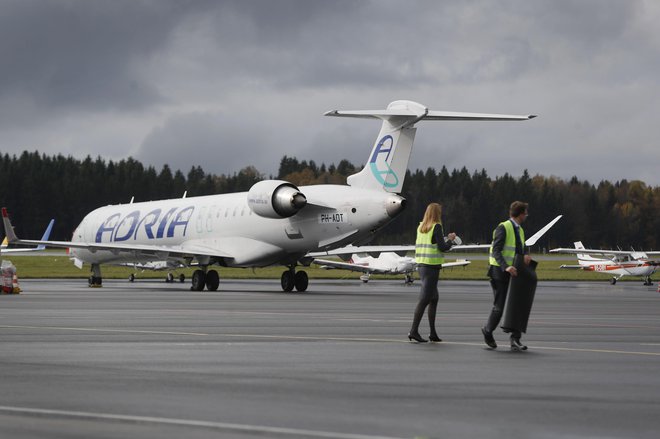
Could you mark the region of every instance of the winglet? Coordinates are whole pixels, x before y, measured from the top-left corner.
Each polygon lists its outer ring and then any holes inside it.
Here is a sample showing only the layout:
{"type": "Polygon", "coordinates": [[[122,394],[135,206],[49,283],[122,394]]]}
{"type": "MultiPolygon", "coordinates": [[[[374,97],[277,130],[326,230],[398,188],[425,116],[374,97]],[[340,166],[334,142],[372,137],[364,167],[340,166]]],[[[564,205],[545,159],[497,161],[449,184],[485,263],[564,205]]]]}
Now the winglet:
{"type": "Polygon", "coordinates": [[[557,221],[563,217],[563,215],[559,215],[556,217],[536,233],[529,238],[525,240],[525,246],[531,246],[535,244],[557,221]]]}
{"type": "MultiPolygon", "coordinates": [[[[54,219],[51,219],[41,239],[41,241],[48,241],[54,224],[54,219]]],[[[36,249],[37,250],[43,250],[47,247],[43,244],[39,244],[36,249]]]]}
{"type": "Polygon", "coordinates": [[[2,214],[4,227],[8,242],[12,243],[19,240],[18,239],[15,233],[12,225],[9,219],[9,216],[6,207],[2,207],[2,214]]]}

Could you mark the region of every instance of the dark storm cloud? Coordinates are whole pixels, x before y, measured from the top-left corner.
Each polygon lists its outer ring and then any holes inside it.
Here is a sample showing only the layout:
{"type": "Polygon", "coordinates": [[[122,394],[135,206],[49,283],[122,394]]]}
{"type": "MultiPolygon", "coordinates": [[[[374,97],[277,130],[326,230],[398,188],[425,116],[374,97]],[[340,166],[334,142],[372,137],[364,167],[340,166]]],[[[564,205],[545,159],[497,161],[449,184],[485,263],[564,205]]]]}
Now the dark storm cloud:
{"type": "Polygon", "coordinates": [[[332,109],[377,109],[396,99],[412,99],[439,110],[540,114],[539,118],[524,124],[420,124],[410,167],[467,166],[469,170],[486,168],[491,175],[529,171],[569,178],[574,174],[591,180],[644,178],[655,185],[660,182],[650,163],[658,163],[656,121],[660,63],[659,6],[649,1],[486,1],[440,2],[427,0],[387,1],[242,0],[228,1],[7,1],[0,10],[0,152],[19,152],[24,148],[81,156],[98,154],[115,159],[132,155],[158,167],[165,163],[185,171],[198,163],[210,172],[232,173],[251,163],[267,174],[274,173],[283,154],[328,163],[346,158],[359,165],[364,162],[378,129],[378,123],[322,118],[323,112],[332,109]],[[507,160],[500,159],[503,147],[512,153],[507,160]]]}
{"type": "Polygon", "coordinates": [[[113,109],[134,109],[157,102],[161,99],[157,90],[139,74],[140,63],[152,56],[167,43],[169,35],[181,12],[174,5],[163,2],[117,1],[19,1],[3,2],[0,18],[0,57],[5,61],[0,72],[0,96],[25,95],[46,110],[61,108],[79,108],[95,110],[113,109]]]}

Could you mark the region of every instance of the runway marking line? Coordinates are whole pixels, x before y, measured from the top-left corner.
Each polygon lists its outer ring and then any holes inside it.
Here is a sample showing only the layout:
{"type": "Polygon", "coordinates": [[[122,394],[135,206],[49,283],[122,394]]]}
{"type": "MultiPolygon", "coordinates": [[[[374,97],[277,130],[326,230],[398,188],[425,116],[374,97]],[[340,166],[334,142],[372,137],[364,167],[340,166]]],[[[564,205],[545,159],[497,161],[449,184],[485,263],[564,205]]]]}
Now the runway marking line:
{"type": "Polygon", "coordinates": [[[136,330],[132,330],[93,328],[83,328],[65,327],[43,326],[8,325],[0,325],[0,328],[13,329],[39,329],[60,330],[64,330],[88,332],[99,332],[122,333],[156,334],[167,335],[180,335],[203,336],[208,336],[213,334],[201,333],[175,332],[169,331],[158,331],[136,330]]]}
{"type": "Polygon", "coordinates": [[[569,322],[565,323],[561,322],[549,322],[541,320],[533,320],[533,324],[545,325],[583,327],[606,328],[636,329],[660,329],[660,327],[656,326],[636,325],[625,325],[605,324],[589,323],[569,322]]]}
{"type": "MultiPolygon", "coordinates": [[[[164,335],[172,335],[211,337],[209,336],[221,337],[263,339],[325,341],[360,342],[399,343],[412,343],[408,340],[403,339],[367,338],[320,336],[299,336],[287,335],[257,334],[200,333],[184,332],[160,331],[128,330],[93,328],[79,328],[42,326],[0,325],[0,328],[11,329],[39,329],[62,330],[93,332],[128,333],[164,335]]],[[[584,352],[652,356],[660,356],[660,352],[648,352],[605,349],[575,348],[543,346],[534,346],[530,345],[529,348],[537,350],[553,350],[573,352],[584,352]]],[[[475,346],[483,346],[483,343],[473,342],[459,342],[443,341],[440,345],[475,346]]],[[[646,343],[640,343],[640,345],[655,346],[660,344],[646,343]]]]}
{"type": "Polygon", "coordinates": [[[141,424],[157,424],[207,428],[224,431],[247,432],[271,435],[282,435],[286,437],[296,436],[341,439],[403,439],[394,437],[333,432],[292,428],[274,427],[245,424],[206,421],[146,416],[123,415],[102,413],[75,411],[40,409],[22,407],[0,406],[0,413],[42,417],[54,417],[63,418],[132,423],[141,424]]]}

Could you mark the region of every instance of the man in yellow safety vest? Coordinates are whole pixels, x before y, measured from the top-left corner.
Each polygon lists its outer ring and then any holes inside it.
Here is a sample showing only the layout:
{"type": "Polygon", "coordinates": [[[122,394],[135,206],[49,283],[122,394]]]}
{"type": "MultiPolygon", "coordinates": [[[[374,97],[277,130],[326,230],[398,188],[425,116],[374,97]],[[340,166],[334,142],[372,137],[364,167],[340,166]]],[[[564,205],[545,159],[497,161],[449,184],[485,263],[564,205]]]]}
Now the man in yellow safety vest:
{"type": "MultiPolygon", "coordinates": [[[[525,236],[521,225],[528,216],[528,204],[520,201],[514,201],[509,208],[510,218],[500,223],[493,232],[493,239],[490,249],[488,274],[494,295],[493,306],[486,324],[482,329],[485,343],[491,348],[495,349],[497,345],[493,336],[493,332],[497,327],[502,317],[510,279],[518,274],[516,268],[512,265],[516,254],[524,255],[525,264],[529,264],[531,258],[525,245],[525,236]]],[[[521,335],[520,331],[511,331],[511,349],[516,351],[527,350],[527,346],[523,345],[520,340],[521,335]]]]}

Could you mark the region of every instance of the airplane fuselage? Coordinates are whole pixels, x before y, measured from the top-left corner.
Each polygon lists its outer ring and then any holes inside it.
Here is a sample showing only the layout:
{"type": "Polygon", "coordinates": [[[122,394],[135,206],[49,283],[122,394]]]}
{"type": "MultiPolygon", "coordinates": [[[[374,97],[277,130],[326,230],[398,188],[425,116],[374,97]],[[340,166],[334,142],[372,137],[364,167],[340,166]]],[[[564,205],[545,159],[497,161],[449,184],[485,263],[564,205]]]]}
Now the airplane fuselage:
{"type": "Polygon", "coordinates": [[[364,266],[377,273],[390,274],[405,274],[413,272],[416,270],[416,263],[414,257],[398,256],[397,254],[390,252],[383,252],[377,257],[368,256],[362,257],[355,255],[352,256],[352,260],[354,264],[364,266]]]}
{"type": "Polygon", "coordinates": [[[617,262],[607,259],[597,259],[588,261],[589,262],[580,261],[580,265],[583,265],[585,271],[592,271],[621,276],[627,276],[625,275],[646,277],[650,276],[656,272],[659,267],[642,260],[635,260],[623,262],[617,262]]]}
{"type": "MultiPolygon", "coordinates": [[[[266,266],[289,261],[294,262],[309,251],[331,249],[362,239],[383,226],[402,210],[402,197],[387,192],[336,185],[302,186],[298,188],[311,202],[293,216],[286,218],[266,218],[255,213],[248,204],[248,192],[195,197],[106,206],[89,212],[74,232],[73,242],[163,246],[190,249],[190,254],[195,254],[194,248],[215,248],[232,256],[216,260],[221,265],[240,267],[266,266]]],[[[86,263],[110,263],[143,262],[168,259],[167,249],[150,255],[114,251],[71,248],[71,255],[86,263]]]]}

